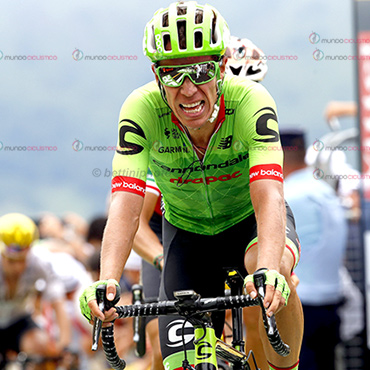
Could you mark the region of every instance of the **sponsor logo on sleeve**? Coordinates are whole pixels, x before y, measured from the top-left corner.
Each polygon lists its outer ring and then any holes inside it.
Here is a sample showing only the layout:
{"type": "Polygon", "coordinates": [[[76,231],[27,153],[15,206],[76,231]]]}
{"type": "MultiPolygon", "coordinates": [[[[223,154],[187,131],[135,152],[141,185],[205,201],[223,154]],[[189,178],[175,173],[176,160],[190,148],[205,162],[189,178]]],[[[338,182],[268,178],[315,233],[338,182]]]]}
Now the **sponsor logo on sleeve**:
{"type": "Polygon", "coordinates": [[[253,116],[257,116],[259,113],[264,112],[256,121],[256,133],[265,138],[257,139],[253,139],[254,141],[261,142],[279,142],[279,133],[276,131],[268,127],[268,121],[271,120],[278,122],[277,115],[273,108],[269,107],[265,107],[256,112],[253,116]]]}
{"type": "Polygon", "coordinates": [[[119,123],[125,122],[129,123],[121,126],[119,130],[119,149],[115,150],[120,154],[125,155],[132,155],[140,153],[144,148],[140,145],[136,143],[133,143],[127,140],[126,136],[129,132],[133,137],[137,136],[146,139],[144,132],[138,124],[131,120],[127,119],[123,119],[119,123]]]}
{"type": "Polygon", "coordinates": [[[257,165],[252,167],[249,172],[250,178],[250,183],[251,183],[256,180],[267,179],[277,180],[278,181],[283,182],[283,174],[281,166],[277,164],[263,164],[261,165],[257,165]]]}
{"type": "Polygon", "coordinates": [[[129,192],[140,195],[144,197],[145,195],[146,184],[143,180],[131,177],[123,176],[117,176],[112,179],[112,193],[116,192],[117,191],[124,191],[129,192]]]}

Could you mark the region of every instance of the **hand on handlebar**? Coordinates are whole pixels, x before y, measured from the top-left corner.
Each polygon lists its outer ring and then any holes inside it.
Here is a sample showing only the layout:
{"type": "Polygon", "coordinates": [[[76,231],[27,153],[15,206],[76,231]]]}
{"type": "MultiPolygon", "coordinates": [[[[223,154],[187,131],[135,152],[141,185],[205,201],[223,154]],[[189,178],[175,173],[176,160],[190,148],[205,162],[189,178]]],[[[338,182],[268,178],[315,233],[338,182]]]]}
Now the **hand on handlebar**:
{"type": "Polygon", "coordinates": [[[80,303],[80,309],[83,316],[92,324],[95,317],[103,321],[108,322],[115,320],[118,316],[114,308],[110,308],[110,309],[103,313],[99,307],[96,300],[96,288],[100,285],[107,285],[106,293],[106,297],[108,301],[112,301],[115,299],[117,292],[120,296],[120,289],[119,285],[117,281],[113,279],[105,280],[98,281],[87,287],[81,295],[79,299],[80,303]]]}
{"type": "Polygon", "coordinates": [[[286,281],[285,277],[275,270],[259,269],[252,275],[247,276],[244,281],[244,285],[247,293],[253,298],[255,298],[259,295],[263,300],[264,307],[267,309],[266,314],[270,317],[278,311],[282,307],[287,304],[290,293],[290,289],[286,281]],[[262,274],[263,284],[261,285],[257,283],[256,277],[262,274]]]}

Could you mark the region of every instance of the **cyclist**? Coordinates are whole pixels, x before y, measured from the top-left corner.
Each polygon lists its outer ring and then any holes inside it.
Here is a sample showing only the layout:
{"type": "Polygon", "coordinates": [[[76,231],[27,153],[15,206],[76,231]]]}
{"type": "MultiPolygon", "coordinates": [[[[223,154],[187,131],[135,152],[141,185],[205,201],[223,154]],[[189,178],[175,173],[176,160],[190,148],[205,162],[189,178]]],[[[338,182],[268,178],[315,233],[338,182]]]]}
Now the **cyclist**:
{"type": "Polygon", "coordinates": [[[229,44],[224,56],[228,57],[225,70],[226,74],[230,74],[238,76],[244,76],[256,82],[261,82],[267,74],[268,69],[267,60],[263,51],[256,46],[253,42],[245,38],[242,39],[231,35],[229,44]]]}
{"type": "MultiPolygon", "coordinates": [[[[299,248],[292,215],[283,198],[282,158],[275,103],[263,86],[241,77],[224,77],[225,63],[224,53],[229,35],[227,24],[216,8],[191,1],[171,4],[168,8],[158,10],[145,28],[144,51],[153,63],[152,69],[157,80],[134,91],[123,104],[120,115],[118,148],[113,161],[112,200],[102,248],[101,279],[107,286],[107,298],[113,299],[117,279],[121,276],[137,228],[145,190],[146,170],[149,166],[163,195],[164,211],[163,230],[164,262],[160,295],[160,299],[173,299],[173,290],[193,289],[205,297],[222,295],[224,290],[224,268],[231,266],[247,274],[245,287],[248,294],[255,298],[257,292],[253,283],[253,272],[263,269],[266,277],[266,294],[264,302],[269,316],[275,312],[282,336],[292,347],[292,353],[284,358],[276,355],[266,342],[264,347],[271,369],[286,368],[297,369],[302,332],[302,312],[300,302],[290,278],[291,273],[299,259],[299,248]],[[129,176],[122,176],[123,169],[131,171],[129,176]]],[[[165,368],[174,369],[182,366],[182,339],[178,332],[182,325],[176,317],[160,317],[161,347],[165,368]]],[[[86,289],[80,300],[83,314],[91,321],[94,316],[109,321],[118,316],[113,309],[103,315],[98,309],[95,298],[96,283],[86,289]]],[[[223,315],[215,314],[212,318],[219,334],[223,327],[223,315]]]]}
{"type": "Polygon", "coordinates": [[[25,215],[17,213],[4,214],[0,219],[0,308],[0,354],[4,363],[11,352],[16,353],[21,351],[33,355],[48,356],[59,355],[70,344],[70,326],[64,306],[64,290],[62,282],[58,280],[52,269],[52,265],[31,251],[32,244],[38,237],[38,231],[34,222],[25,215]],[[48,334],[45,329],[39,327],[32,317],[33,311],[30,305],[38,294],[37,286],[41,284],[45,286],[41,297],[50,302],[54,310],[59,330],[59,337],[55,345],[51,342],[48,334]]]}

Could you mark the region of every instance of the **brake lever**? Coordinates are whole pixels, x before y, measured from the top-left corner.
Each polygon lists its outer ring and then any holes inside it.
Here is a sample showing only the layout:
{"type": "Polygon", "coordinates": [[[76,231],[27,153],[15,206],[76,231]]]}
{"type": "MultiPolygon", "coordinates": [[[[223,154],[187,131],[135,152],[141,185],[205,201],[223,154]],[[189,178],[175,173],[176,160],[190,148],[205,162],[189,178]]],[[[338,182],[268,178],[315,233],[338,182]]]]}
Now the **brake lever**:
{"type": "MultiPolygon", "coordinates": [[[[120,287],[116,285],[116,295],[113,301],[107,300],[106,295],[106,285],[102,284],[96,288],[96,298],[99,309],[103,313],[113,307],[117,304],[120,298],[120,287]]],[[[96,317],[95,317],[93,326],[92,341],[92,345],[91,350],[95,352],[98,348],[98,344],[101,332],[103,321],[96,317]]]]}
{"type": "Polygon", "coordinates": [[[265,279],[266,281],[265,272],[268,270],[264,268],[257,270],[254,274],[254,282],[257,289],[258,294],[257,298],[260,306],[261,306],[262,310],[262,317],[264,324],[265,328],[266,328],[269,335],[273,334],[274,329],[276,326],[276,321],[274,315],[270,317],[266,315],[267,310],[264,306],[263,302],[264,300],[266,287],[265,286],[265,279]]]}

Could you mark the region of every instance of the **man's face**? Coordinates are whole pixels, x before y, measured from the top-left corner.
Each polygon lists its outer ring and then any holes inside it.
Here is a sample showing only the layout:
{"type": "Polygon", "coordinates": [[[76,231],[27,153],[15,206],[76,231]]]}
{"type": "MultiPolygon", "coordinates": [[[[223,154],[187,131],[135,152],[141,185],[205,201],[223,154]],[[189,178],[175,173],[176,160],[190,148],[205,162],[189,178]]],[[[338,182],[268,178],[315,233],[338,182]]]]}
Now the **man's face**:
{"type": "Polygon", "coordinates": [[[3,262],[1,267],[3,271],[3,275],[8,278],[13,279],[17,279],[23,274],[26,269],[27,265],[27,260],[28,250],[23,252],[15,253],[11,256],[3,253],[1,261],[3,262]]]}
{"type": "MultiPolygon", "coordinates": [[[[217,98],[217,77],[207,83],[200,85],[196,85],[187,77],[185,77],[181,87],[174,87],[164,86],[168,104],[179,121],[189,129],[197,129],[203,126],[212,115],[217,98]]],[[[160,65],[165,65],[169,66],[193,64],[213,60],[211,56],[181,58],[161,61],[160,65]]],[[[220,67],[222,79],[224,75],[225,68],[224,64],[220,67]]],[[[159,78],[156,76],[157,82],[159,78]]]]}

